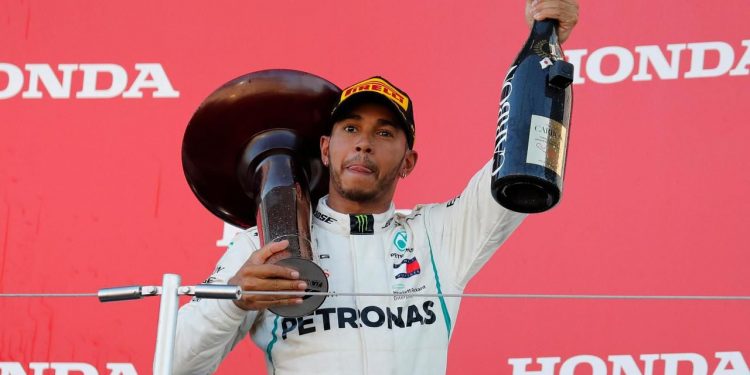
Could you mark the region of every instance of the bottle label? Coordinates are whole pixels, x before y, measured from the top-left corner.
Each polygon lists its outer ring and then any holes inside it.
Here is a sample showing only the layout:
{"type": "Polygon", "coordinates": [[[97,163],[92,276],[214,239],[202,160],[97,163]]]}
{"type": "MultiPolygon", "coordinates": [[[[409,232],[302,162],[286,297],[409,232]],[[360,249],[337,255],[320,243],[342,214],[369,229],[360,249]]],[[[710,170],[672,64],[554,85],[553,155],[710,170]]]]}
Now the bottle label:
{"type": "Polygon", "coordinates": [[[505,146],[508,136],[508,121],[510,117],[511,105],[509,100],[512,92],[513,87],[512,82],[515,75],[515,70],[518,65],[513,65],[506,75],[503,85],[501,94],[495,140],[494,158],[492,175],[494,176],[499,173],[504,164],[505,158],[505,146]]]}
{"type": "Polygon", "coordinates": [[[558,45],[549,42],[549,40],[537,40],[532,44],[532,49],[534,53],[542,58],[548,58],[554,61],[562,60],[562,52],[558,45]]]}
{"type": "Polygon", "coordinates": [[[561,177],[563,176],[565,160],[565,150],[567,143],[567,128],[561,123],[549,118],[532,114],[526,163],[540,165],[554,171],[561,177]]]}

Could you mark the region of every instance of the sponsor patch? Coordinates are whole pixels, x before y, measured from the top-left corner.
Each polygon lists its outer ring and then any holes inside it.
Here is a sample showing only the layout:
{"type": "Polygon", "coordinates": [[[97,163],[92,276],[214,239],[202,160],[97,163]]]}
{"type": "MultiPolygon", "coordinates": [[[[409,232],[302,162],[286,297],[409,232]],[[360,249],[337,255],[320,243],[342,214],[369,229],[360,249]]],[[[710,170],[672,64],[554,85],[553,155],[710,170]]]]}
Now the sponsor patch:
{"type": "Polygon", "coordinates": [[[356,84],[344,90],[340,98],[339,104],[355,93],[368,91],[380,94],[386,97],[401,107],[405,111],[407,111],[409,106],[409,99],[405,94],[383,80],[376,78],[372,78],[356,84]]]}
{"type": "Polygon", "coordinates": [[[393,241],[393,243],[396,248],[397,249],[402,252],[406,250],[407,246],[407,233],[403,231],[400,231],[395,234],[393,241]]]}
{"type": "Polygon", "coordinates": [[[355,235],[369,235],[374,234],[374,219],[373,215],[367,214],[360,214],[358,215],[350,215],[350,234],[355,235]]]}
{"type": "Polygon", "coordinates": [[[315,218],[328,224],[338,221],[334,218],[321,213],[318,211],[314,211],[313,214],[315,218]]]}
{"type": "Polygon", "coordinates": [[[413,276],[421,273],[420,265],[415,256],[411,258],[404,259],[398,263],[393,265],[394,269],[394,276],[396,279],[403,278],[409,278],[413,276]]]}

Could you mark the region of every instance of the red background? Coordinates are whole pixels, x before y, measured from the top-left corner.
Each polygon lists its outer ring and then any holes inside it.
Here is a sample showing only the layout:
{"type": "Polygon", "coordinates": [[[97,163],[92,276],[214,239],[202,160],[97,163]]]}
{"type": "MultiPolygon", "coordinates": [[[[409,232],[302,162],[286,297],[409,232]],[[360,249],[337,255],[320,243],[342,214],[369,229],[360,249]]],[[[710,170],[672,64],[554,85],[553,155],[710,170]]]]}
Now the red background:
{"type": "MultiPolygon", "coordinates": [[[[429,2],[377,1],[237,1],[205,6],[178,1],[113,3],[96,1],[46,2],[1,0],[0,5],[0,62],[22,67],[31,63],[113,63],[124,67],[132,84],[135,63],[160,63],[180,98],[153,98],[149,89],[141,99],[49,99],[24,99],[20,95],[0,101],[0,292],[93,292],[105,286],[160,284],[162,273],[181,273],[184,285],[202,282],[224,250],[215,246],[222,235],[222,223],[199,204],[184,180],[180,158],[181,137],[194,110],[211,91],[239,74],[270,68],[290,68],[313,72],[342,87],[378,73],[408,92],[414,101],[420,162],[415,172],[401,184],[395,199],[398,208],[451,199],[491,154],[501,81],[529,31],[523,18],[523,1],[429,2]]],[[[680,76],[677,80],[625,81],[612,84],[586,83],[576,85],[564,198],[555,210],[529,218],[468,287],[467,292],[749,295],[747,229],[748,193],[746,105],[750,100],[748,75],[685,79],[691,51],[682,52],[680,76]]],[[[511,374],[508,358],[555,356],[630,354],[696,352],[706,357],[712,370],[716,351],[740,351],[750,360],[750,302],[668,301],[464,300],[450,349],[448,373],[511,374]]],[[[159,300],[101,304],[94,299],[0,299],[0,362],[87,362],[104,373],[107,362],[132,362],[140,374],[150,373],[159,300]]],[[[723,41],[734,47],[736,63],[745,52],[742,41],[750,38],[746,18],[750,5],[742,0],[715,2],[650,1],[606,2],[581,0],[580,22],[564,50],[625,46],[638,59],[634,46],[723,41]]],[[[245,339],[219,369],[223,375],[262,367],[263,354],[245,339]]],[[[610,75],[617,68],[617,59],[607,57],[601,69],[610,75]]],[[[73,93],[83,84],[80,75],[73,78],[73,93]]],[[[0,90],[7,85],[8,76],[0,73],[0,90]]],[[[706,67],[718,59],[708,54],[706,67]]],[[[591,371],[582,365],[576,373],[591,371]]]]}

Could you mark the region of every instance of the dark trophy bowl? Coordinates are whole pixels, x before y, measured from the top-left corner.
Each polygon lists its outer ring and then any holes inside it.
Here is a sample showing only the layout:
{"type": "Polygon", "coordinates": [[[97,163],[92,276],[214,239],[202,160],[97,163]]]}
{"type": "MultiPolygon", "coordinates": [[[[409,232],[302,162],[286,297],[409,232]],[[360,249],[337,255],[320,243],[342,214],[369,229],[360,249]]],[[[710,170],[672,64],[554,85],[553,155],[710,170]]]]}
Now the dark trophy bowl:
{"type": "MultiPolygon", "coordinates": [[[[290,70],[265,70],[241,76],[223,85],[204,100],[191,119],[183,137],[182,154],[183,168],[189,185],[201,203],[211,212],[226,222],[242,228],[257,226],[261,244],[288,239],[289,250],[273,255],[268,262],[296,269],[300,272],[300,279],[308,282],[308,291],[328,292],[328,283],[324,273],[312,260],[310,233],[311,205],[328,192],[328,175],[320,160],[319,143],[320,136],[325,134],[331,111],[339,97],[340,88],[322,78],[305,72],[290,70]]],[[[297,317],[309,314],[323,303],[325,296],[304,296],[302,304],[270,308],[272,312],[285,317],[297,317]]]]}

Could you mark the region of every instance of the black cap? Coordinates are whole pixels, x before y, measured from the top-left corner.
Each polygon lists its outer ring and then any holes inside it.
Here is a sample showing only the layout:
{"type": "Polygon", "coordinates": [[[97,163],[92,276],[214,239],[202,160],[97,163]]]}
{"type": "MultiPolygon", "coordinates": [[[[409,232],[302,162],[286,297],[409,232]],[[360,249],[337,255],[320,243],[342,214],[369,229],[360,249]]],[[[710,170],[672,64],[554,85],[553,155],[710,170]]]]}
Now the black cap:
{"type": "Polygon", "coordinates": [[[396,87],[384,78],[379,76],[375,76],[350,86],[343,90],[339,99],[338,103],[332,112],[332,122],[336,122],[346,111],[351,105],[367,101],[377,101],[391,106],[394,111],[399,115],[399,119],[406,134],[408,144],[410,149],[413,148],[415,137],[415,130],[413,114],[413,105],[411,100],[407,94],[396,87]]]}

